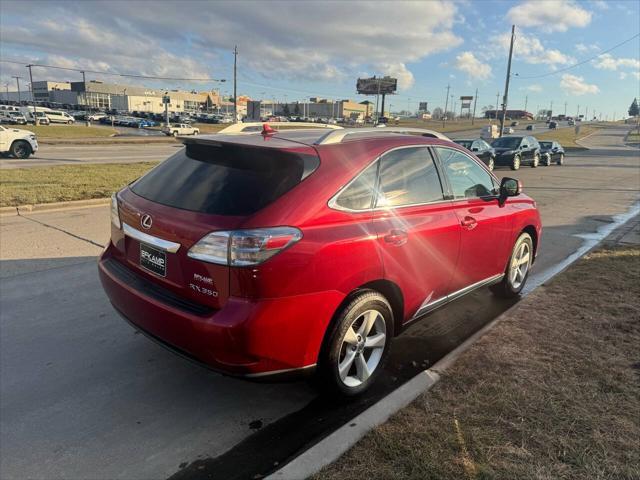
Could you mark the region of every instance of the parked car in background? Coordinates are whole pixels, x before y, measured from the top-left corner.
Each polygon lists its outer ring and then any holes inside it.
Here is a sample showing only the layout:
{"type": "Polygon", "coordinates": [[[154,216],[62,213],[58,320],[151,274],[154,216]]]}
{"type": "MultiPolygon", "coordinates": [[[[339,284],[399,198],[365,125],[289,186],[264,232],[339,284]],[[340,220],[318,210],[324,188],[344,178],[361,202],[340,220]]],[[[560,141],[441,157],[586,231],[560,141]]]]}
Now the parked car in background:
{"type": "Polygon", "coordinates": [[[97,112],[89,114],[88,114],[86,118],[90,121],[98,121],[101,119],[106,117],[107,116],[105,113],[101,112],[97,112]]]}
{"type": "Polygon", "coordinates": [[[381,373],[394,337],[409,325],[443,305],[481,287],[490,286],[496,295],[513,298],[522,291],[538,249],[542,223],[534,201],[521,193],[521,184],[513,178],[497,179],[477,158],[442,135],[426,131],[431,137],[402,134],[391,128],[359,130],[357,136],[343,137],[344,130],[310,129],[288,130],[185,138],[185,147],[111,198],[111,239],[97,264],[102,284],[115,309],[142,332],[176,352],[230,375],[263,380],[309,374],[316,371],[325,390],[352,397],[366,391],[381,373]]]}
{"type": "Polygon", "coordinates": [[[521,165],[529,165],[534,168],[538,167],[540,160],[540,146],[538,142],[534,137],[528,136],[511,136],[499,138],[493,141],[491,145],[495,150],[495,166],[509,166],[513,170],[518,170],[521,165]]]}
{"type": "Polygon", "coordinates": [[[45,111],[45,114],[51,123],[65,123],[71,125],[75,123],[75,118],[70,115],[67,112],[51,110],[49,111],[45,111]]]}
{"type": "Polygon", "coordinates": [[[50,125],[51,122],[47,116],[45,112],[37,111],[33,112],[30,112],[29,119],[29,123],[36,123],[35,120],[37,117],[37,123],[40,125],[50,125]]]}
{"type": "Polygon", "coordinates": [[[519,125],[519,122],[518,121],[514,121],[512,122],[511,123],[511,127],[515,127],[519,125]]]}
{"type": "Polygon", "coordinates": [[[530,124],[526,126],[526,130],[528,131],[531,131],[535,130],[535,126],[534,124],[530,124]]]}
{"type": "Polygon", "coordinates": [[[558,125],[556,121],[550,121],[548,124],[548,128],[551,129],[557,129],[558,127],[558,125]]]}
{"type": "Polygon", "coordinates": [[[183,124],[175,124],[166,126],[162,128],[162,132],[167,135],[176,137],[180,135],[198,135],[200,131],[199,129],[188,124],[181,123],[183,124]]]}
{"type": "Polygon", "coordinates": [[[31,131],[7,127],[0,125],[0,154],[4,155],[11,155],[19,159],[23,159],[27,158],[38,150],[37,136],[31,131]]]}
{"type": "Polygon", "coordinates": [[[514,133],[514,129],[511,127],[505,127],[504,129],[504,133],[507,134],[512,134],[514,133]]]}
{"type": "Polygon", "coordinates": [[[493,171],[495,164],[495,150],[491,145],[482,139],[464,139],[460,140],[454,140],[454,142],[462,146],[473,153],[485,163],[490,171],[493,171]]]}
{"type": "Polygon", "coordinates": [[[575,120],[573,119],[569,119],[567,123],[568,126],[575,126],[575,120]]]}
{"type": "Polygon", "coordinates": [[[558,165],[563,165],[564,162],[565,152],[563,148],[559,142],[553,141],[543,141],[539,143],[540,147],[541,157],[544,158],[543,163],[547,166],[554,162],[558,165]]]}
{"type": "Polygon", "coordinates": [[[27,120],[23,113],[18,111],[10,111],[6,112],[13,120],[15,124],[21,125],[25,125],[27,124],[27,120]]]}

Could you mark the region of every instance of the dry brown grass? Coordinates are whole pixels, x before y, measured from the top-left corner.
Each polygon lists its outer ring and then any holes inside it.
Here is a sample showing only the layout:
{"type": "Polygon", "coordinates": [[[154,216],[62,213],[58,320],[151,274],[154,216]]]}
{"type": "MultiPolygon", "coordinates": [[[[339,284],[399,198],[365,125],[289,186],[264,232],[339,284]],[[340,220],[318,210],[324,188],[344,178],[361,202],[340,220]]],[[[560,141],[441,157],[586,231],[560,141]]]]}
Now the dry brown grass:
{"type": "Polygon", "coordinates": [[[494,329],[463,355],[437,386],[363,439],[333,465],[318,474],[316,479],[543,479],[639,479],[640,472],[640,247],[603,248],[589,255],[525,299],[494,329]]]}

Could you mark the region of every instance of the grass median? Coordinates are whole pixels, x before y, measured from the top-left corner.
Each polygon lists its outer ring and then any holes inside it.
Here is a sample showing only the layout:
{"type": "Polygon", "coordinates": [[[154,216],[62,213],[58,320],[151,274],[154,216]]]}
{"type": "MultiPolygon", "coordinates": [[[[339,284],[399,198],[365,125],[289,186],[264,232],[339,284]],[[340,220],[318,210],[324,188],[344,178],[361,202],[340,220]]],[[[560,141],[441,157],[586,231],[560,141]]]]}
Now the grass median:
{"type": "Polygon", "coordinates": [[[540,133],[535,133],[535,137],[540,141],[557,141],[564,147],[571,147],[584,148],[575,142],[593,133],[602,127],[589,125],[582,125],[580,128],[580,133],[576,135],[574,127],[562,128],[555,130],[547,130],[540,133]]]}
{"type": "Polygon", "coordinates": [[[69,165],[16,169],[6,169],[0,171],[0,206],[4,207],[9,206],[102,198],[108,197],[113,193],[140,176],[157,164],[152,162],[115,164],[69,165]]]}
{"type": "Polygon", "coordinates": [[[640,479],[640,355],[640,246],[603,248],[588,255],[562,274],[523,300],[505,319],[464,354],[435,387],[365,437],[334,464],[321,471],[315,478],[326,480],[360,479],[364,473],[371,479],[640,479]]]}
{"type": "Polygon", "coordinates": [[[58,139],[104,138],[109,137],[117,133],[117,131],[111,127],[75,125],[37,125],[28,125],[20,128],[34,132],[38,138],[47,139],[51,138],[58,139]]]}

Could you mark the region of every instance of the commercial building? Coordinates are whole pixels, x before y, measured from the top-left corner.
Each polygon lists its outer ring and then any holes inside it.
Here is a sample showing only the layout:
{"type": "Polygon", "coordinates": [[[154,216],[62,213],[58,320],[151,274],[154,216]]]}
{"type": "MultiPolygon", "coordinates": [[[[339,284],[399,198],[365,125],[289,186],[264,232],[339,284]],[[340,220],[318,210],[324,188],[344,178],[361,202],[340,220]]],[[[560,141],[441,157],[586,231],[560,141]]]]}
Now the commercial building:
{"type": "Polygon", "coordinates": [[[267,101],[262,103],[263,115],[266,116],[273,114],[287,116],[298,116],[310,118],[342,118],[355,120],[367,118],[373,116],[373,109],[371,103],[366,101],[359,103],[348,99],[336,100],[332,100],[315,97],[311,97],[309,102],[299,102],[275,103],[267,101]]]}
{"type": "Polygon", "coordinates": [[[39,81],[33,81],[33,96],[36,101],[52,101],[50,94],[51,92],[66,91],[71,91],[71,82],[39,81]]]}

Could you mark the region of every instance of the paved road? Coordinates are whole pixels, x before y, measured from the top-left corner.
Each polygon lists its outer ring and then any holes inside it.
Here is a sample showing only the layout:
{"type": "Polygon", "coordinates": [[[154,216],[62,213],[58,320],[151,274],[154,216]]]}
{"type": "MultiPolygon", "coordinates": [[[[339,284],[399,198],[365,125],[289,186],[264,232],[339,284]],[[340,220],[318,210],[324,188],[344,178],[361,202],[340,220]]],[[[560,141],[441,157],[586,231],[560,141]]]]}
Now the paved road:
{"type": "MultiPolygon", "coordinates": [[[[134,479],[167,477],[188,463],[194,468],[223,468],[214,459],[243,440],[267,438],[249,449],[241,462],[230,456],[238,472],[260,454],[268,456],[291,436],[300,448],[299,431],[326,423],[331,426],[331,416],[345,406],[318,407],[313,390],[307,384],[261,385],[226,378],[191,365],[137,334],[114,313],[98,283],[94,258],[108,238],[108,212],[105,207],[0,218],[0,305],[0,397],[0,477],[4,479],[39,478],[119,478],[134,479]],[[280,425],[280,436],[250,436],[259,425],[265,425],[260,434],[280,425]]],[[[523,179],[525,190],[539,202],[545,228],[541,252],[533,272],[540,272],[568,256],[582,243],[576,234],[588,234],[610,220],[610,216],[626,211],[640,194],[640,160],[638,151],[622,146],[623,129],[610,129],[584,140],[594,151],[566,157],[566,165],[496,172],[523,179]]],[[[444,309],[404,333],[395,343],[388,372],[381,380],[391,388],[416,369],[433,362],[509,305],[496,302],[487,291],[481,291],[444,309]]]]}

